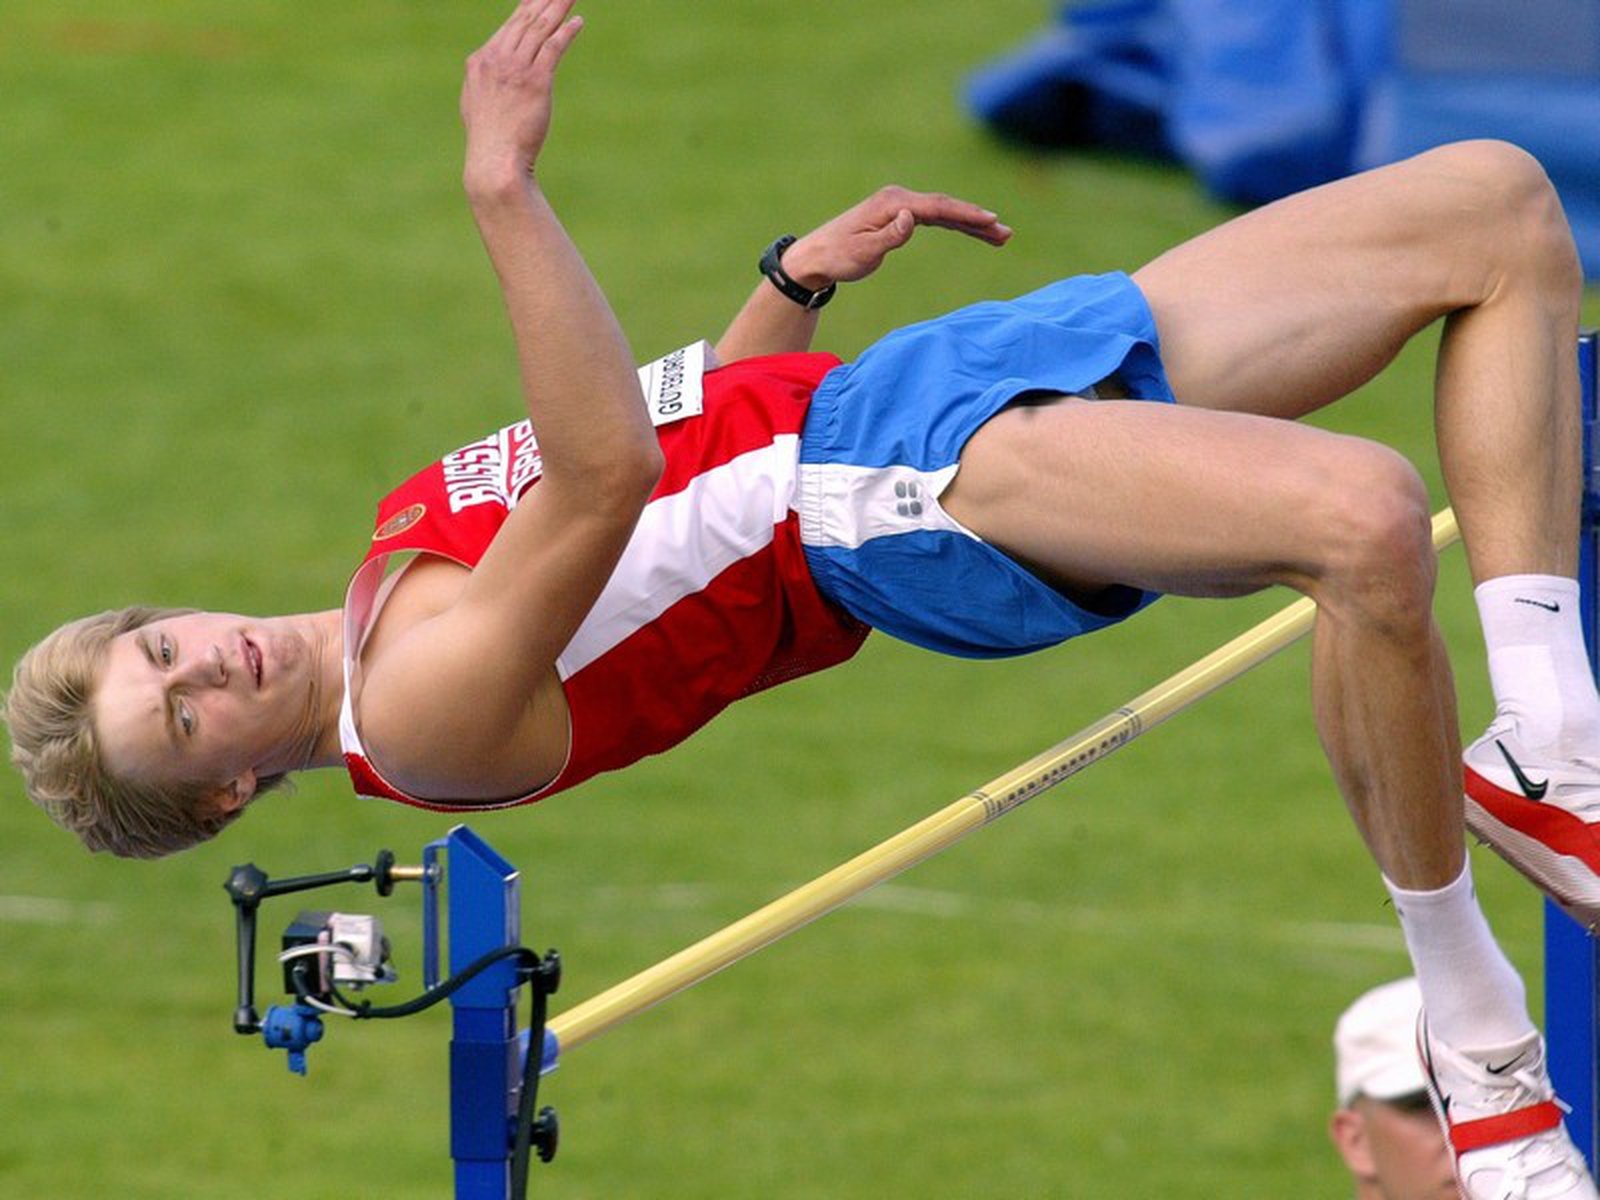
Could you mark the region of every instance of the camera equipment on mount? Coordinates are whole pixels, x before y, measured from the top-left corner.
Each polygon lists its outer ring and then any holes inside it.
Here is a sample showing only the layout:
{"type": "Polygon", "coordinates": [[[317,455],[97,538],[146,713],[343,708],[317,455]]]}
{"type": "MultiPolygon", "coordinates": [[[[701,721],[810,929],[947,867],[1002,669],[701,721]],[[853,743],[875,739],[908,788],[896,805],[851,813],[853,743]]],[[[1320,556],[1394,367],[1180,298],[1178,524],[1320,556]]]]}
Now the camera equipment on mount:
{"type": "Polygon", "coordinates": [[[539,1077],[555,1067],[556,1046],[546,1027],[549,997],[559,987],[561,964],[556,950],[542,956],[519,944],[519,874],[471,830],[459,825],[444,839],[426,846],[422,866],[398,866],[390,850],[380,851],[373,862],[323,874],[273,879],[253,864],[235,867],[224,885],[236,912],[238,996],[233,1025],[238,1034],[261,1034],[266,1046],[286,1050],[291,1071],[306,1074],[306,1050],[325,1035],[324,1018],[379,1019],[410,1016],[449,998],[454,1014],[451,1065],[452,1154],[456,1162],[456,1200],[518,1200],[525,1195],[530,1155],[548,1163],[556,1153],[560,1128],[553,1108],[535,1109],[539,1077]],[[382,1008],[348,994],[397,978],[379,918],[338,911],[304,910],[284,930],[280,960],[285,991],[295,1003],[271,1006],[261,1019],[254,1001],[256,930],[259,905],[268,898],[340,884],[369,882],[386,898],[400,882],[420,882],[424,901],[424,992],[406,1003],[382,1008]],[[448,903],[449,978],[439,980],[440,898],[446,867],[447,858],[451,875],[448,903]],[[533,1009],[528,1029],[518,1033],[515,1008],[518,990],[528,984],[533,1009]]]}
{"type": "Polygon", "coordinates": [[[321,1004],[333,1004],[336,987],[342,983],[357,991],[373,983],[394,982],[398,975],[391,963],[390,945],[376,916],[320,911],[303,911],[284,931],[279,959],[284,968],[285,992],[304,998],[314,998],[321,1004]]]}

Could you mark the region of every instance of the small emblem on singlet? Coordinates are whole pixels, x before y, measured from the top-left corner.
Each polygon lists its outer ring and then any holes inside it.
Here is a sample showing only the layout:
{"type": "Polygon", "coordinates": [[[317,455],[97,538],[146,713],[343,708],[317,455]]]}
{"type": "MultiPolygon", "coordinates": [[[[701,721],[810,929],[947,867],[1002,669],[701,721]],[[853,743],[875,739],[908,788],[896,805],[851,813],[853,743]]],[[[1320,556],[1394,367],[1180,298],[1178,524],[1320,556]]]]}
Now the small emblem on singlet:
{"type": "Polygon", "coordinates": [[[421,503],[413,503],[389,518],[375,531],[372,540],[376,542],[394,537],[416,524],[426,512],[426,506],[421,503]]]}

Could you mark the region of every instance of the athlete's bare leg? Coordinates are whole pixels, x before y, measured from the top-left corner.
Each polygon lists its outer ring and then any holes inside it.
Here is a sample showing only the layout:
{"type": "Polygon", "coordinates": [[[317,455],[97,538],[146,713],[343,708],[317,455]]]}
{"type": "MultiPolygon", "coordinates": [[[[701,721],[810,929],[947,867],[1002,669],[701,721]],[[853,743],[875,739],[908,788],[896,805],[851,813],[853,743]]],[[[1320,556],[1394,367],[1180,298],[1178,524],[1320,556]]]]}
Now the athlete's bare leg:
{"type": "Polygon", "coordinates": [[[1425,889],[1455,878],[1462,866],[1461,807],[1449,673],[1431,624],[1433,566],[1427,496],[1414,470],[1388,448],[1291,422],[1245,414],[1135,402],[1072,401],[1007,410],[971,438],[943,504],[958,521],[1079,594],[1088,595],[1111,581],[1187,595],[1230,595],[1281,582],[1314,597],[1319,605],[1313,678],[1320,731],[1341,789],[1382,871],[1402,886],[1425,889]]]}
{"type": "Polygon", "coordinates": [[[1347,394],[1382,368],[1411,335],[1443,315],[1446,319],[1438,366],[1436,414],[1440,457],[1476,581],[1525,570],[1570,575],[1575,567],[1581,451],[1575,353],[1582,275],[1560,203],[1535,159],[1502,142],[1451,145],[1257,210],[1164,254],[1134,275],[1156,311],[1164,355],[1182,403],[1297,418],[1347,394]]]}
{"type": "Polygon", "coordinates": [[[1571,574],[1577,507],[1576,381],[1571,363],[1579,279],[1569,236],[1541,170],[1522,152],[1489,142],[1444,149],[1260,209],[1163,256],[1134,275],[1156,315],[1166,367],[1182,406],[1073,402],[1008,409],[970,441],[945,504],[958,520],[1068,585],[1084,591],[1115,581],[1188,594],[1221,594],[1284,582],[1319,601],[1313,677],[1319,731],[1353,815],[1384,873],[1402,887],[1428,890],[1455,879],[1463,863],[1458,735],[1449,667],[1431,619],[1432,566],[1426,493],[1410,465],[1380,446],[1269,418],[1301,416],[1347,394],[1385,366],[1407,339],[1439,317],[1449,317],[1438,380],[1438,427],[1448,486],[1479,578],[1520,570],[1571,574]]]}
{"type": "MultiPolygon", "coordinates": [[[[1134,276],[1152,306],[1178,406],[1070,399],[1004,410],[973,435],[944,504],[957,520],[1085,597],[1114,582],[1194,594],[1225,594],[1270,583],[1287,583],[1318,600],[1312,677],[1317,724],[1338,784],[1393,894],[1426,1005],[1430,1092],[1453,1132],[1471,1127],[1476,1148],[1458,1153],[1458,1183],[1475,1200],[1518,1193],[1600,1200],[1581,1157],[1563,1130],[1521,984],[1478,909],[1464,861],[1462,779],[1453,680],[1430,610],[1435,575],[1425,490],[1412,467],[1383,447],[1293,423],[1366,382],[1420,329],[1446,318],[1434,405],[1445,478],[1478,580],[1510,578],[1514,592],[1541,575],[1571,576],[1576,542],[1579,453],[1574,350],[1580,275],[1559,206],[1536,163],[1509,147],[1483,142],[1447,148],[1268,206],[1166,254],[1134,276]]],[[[1573,895],[1564,856],[1530,874],[1559,894],[1573,895]]],[[[1575,874],[1596,914],[1590,860],[1575,874]]]]}

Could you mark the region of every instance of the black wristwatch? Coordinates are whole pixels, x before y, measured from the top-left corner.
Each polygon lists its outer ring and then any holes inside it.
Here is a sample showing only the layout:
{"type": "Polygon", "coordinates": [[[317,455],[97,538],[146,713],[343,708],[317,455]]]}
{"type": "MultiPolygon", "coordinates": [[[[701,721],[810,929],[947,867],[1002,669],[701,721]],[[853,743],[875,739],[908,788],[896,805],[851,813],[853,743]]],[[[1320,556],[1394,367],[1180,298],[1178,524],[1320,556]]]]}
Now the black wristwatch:
{"type": "Polygon", "coordinates": [[[798,239],[793,235],[784,235],[775,240],[763,253],[759,262],[759,270],[773,285],[784,296],[808,310],[819,309],[831,300],[837,288],[836,282],[831,282],[824,288],[814,291],[801,285],[785,272],[781,264],[782,255],[798,239]]]}

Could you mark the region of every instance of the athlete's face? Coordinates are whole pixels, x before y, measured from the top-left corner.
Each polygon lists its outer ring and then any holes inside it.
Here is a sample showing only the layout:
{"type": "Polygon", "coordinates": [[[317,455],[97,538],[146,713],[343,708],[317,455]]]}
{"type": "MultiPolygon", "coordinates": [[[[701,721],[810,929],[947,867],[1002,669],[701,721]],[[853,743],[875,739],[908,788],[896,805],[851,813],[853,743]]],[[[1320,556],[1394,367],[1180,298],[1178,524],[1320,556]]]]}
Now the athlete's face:
{"type": "Polygon", "coordinates": [[[1335,1117],[1333,1135],[1352,1173],[1363,1188],[1358,1195],[1385,1200],[1459,1200],[1460,1195],[1445,1140],[1433,1111],[1423,1097],[1396,1104],[1359,1096],[1348,1109],[1342,1109],[1335,1117]]]}
{"type": "Polygon", "coordinates": [[[120,777],[157,785],[182,782],[212,784],[240,805],[250,798],[258,778],[302,766],[313,730],[318,665],[304,623],[294,618],[249,618],[232,614],[194,613],[161,620],[113,639],[95,697],[95,724],[107,768],[120,777]]]}

